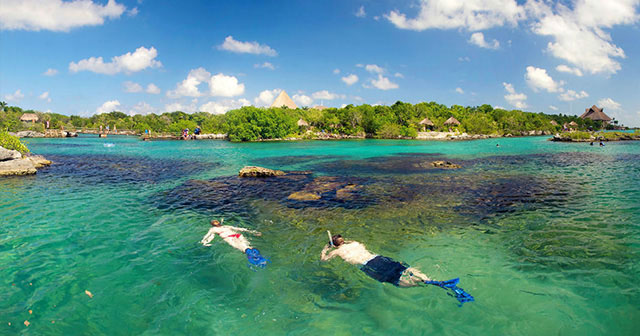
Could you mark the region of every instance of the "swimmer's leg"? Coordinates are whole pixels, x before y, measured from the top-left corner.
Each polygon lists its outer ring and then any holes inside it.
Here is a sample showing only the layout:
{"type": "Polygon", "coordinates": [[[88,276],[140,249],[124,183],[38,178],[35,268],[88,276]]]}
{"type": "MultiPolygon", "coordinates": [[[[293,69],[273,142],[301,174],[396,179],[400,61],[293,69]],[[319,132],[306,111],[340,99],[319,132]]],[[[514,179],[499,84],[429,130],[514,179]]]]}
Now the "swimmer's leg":
{"type": "Polygon", "coordinates": [[[432,280],[423,273],[417,269],[412,267],[408,267],[402,274],[398,282],[398,287],[409,287],[424,286],[426,282],[432,280]]]}

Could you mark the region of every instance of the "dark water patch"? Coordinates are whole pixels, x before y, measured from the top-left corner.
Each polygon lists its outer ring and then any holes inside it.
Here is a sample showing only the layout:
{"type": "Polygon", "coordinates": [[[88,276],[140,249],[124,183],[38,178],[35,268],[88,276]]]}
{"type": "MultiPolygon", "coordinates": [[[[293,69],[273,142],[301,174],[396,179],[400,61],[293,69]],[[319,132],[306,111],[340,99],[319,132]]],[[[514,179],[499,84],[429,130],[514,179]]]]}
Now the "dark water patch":
{"type": "MultiPolygon", "coordinates": [[[[349,175],[374,175],[379,174],[392,175],[417,174],[435,171],[441,171],[443,168],[437,168],[432,165],[432,161],[445,159],[439,154],[427,154],[423,153],[415,154],[409,153],[400,155],[376,157],[358,160],[339,160],[327,162],[323,162],[310,166],[309,169],[326,174],[349,175]]],[[[465,164],[460,160],[446,160],[456,164],[461,164],[463,168],[465,164]]]]}
{"type": "Polygon", "coordinates": [[[190,180],[175,188],[164,192],[158,197],[157,206],[161,208],[168,208],[172,207],[209,209],[217,211],[232,211],[237,212],[250,211],[250,201],[254,200],[277,201],[287,207],[300,208],[312,207],[327,208],[341,207],[346,208],[359,208],[374,204],[374,199],[366,195],[363,190],[370,181],[362,178],[326,177],[315,177],[311,174],[300,172],[275,177],[259,178],[222,177],[209,180],[190,180]],[[304,197],[312,194],[315,197],[304,197]]]}
{"type": "Polygon", "coordinates": [[[479,158],[466,161],[467,164],[491,167],[505,169],[513,169],[513,167],[519,167],[529,165],[536,165],[542,167],[581,167],[587,165],[591,165],[600,164],[601,162],[610,160],[610,158],[604,154],[600,153],[584,152],[566,152],[562,153],[544,153],[525,155],[516,155],[494,156],[479,158]]]}
{"type": "Polygon", "coordinates": [[[66,177],[80,179],[89,184],[101,184],[156,183],[167,180],[176,179],[220,166],[219,162],[215,163],[195,161],[158,159],[145,157],[133,157],[108,154],[110,155],[47,155],[48,159],[54,162],[50,167],[42,171],[42,175],[62,178],[66,177]]]}
{"type": "Polygon", "coordinates": [[[552,181],[544,178],[526,175],[524,176],[503,176],[492,178],[466,178],[466,182],[457,181],[457,185],[465,190],[458,191],[464,193],[464,197],[467,201],[462,207],[471,207],[476,209],[478,213],[482,215],[482,220],[491,215],[519,211],[534,210],[542,208],[560,208],[565,205],[570,195],[569,187],[565,184],[552,181]]]}

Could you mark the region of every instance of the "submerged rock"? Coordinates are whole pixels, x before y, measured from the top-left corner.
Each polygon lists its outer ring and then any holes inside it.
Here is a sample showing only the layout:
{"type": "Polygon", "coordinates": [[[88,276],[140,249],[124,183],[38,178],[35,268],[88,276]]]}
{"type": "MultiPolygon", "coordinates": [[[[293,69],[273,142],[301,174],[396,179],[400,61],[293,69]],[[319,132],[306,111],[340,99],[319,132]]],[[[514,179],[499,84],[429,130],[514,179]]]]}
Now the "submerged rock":
{"type": "Polygon", "coordinates": [[[293,193],[288,196],[288,199],[292,200],[301,201],[310,201],[317,200],[321,198],[321,196],[315,193],[302,191],[298,191],[293,193]]]}
{"type": "Polygon", "coordinates": [[[246,166],[239,171],[239,177],[265,177],[282,176],[286,174],[283,171],[254,166],[246,166]]]}
{"type": "Polygon", "coordinates": [[[431,162],[431,163],[432,166],[437,168],[452,169],[457,169],[462,168],[461,165],[453,163],[449,161],[445,161],[440,160],[431,162]]]}

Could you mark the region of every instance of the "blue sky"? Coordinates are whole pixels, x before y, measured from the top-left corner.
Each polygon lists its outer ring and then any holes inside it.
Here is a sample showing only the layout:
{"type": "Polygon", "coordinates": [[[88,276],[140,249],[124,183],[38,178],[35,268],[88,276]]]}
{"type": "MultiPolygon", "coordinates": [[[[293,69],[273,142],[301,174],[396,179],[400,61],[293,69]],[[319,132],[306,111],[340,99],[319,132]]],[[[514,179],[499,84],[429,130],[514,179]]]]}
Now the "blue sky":
{"type": "Polygon", "coordinates": [[[196,1],[0,0],[0,99],[24,108],[85,116],[114,110],[143,114],[178,110],[220,113],[245,105],[268,106],[280,90],[285,89],[299,106],[359,104],[392,104],[398,100],[409,102],[434,101],[448,105],[489,105],[535,112],[579,114],[593,104],[604,107],[606,113],[628,125],[640,127],[640,0],[576,0],[555,2],[538,0],[518,1],[513,0],[309,1],[196,1]]]}

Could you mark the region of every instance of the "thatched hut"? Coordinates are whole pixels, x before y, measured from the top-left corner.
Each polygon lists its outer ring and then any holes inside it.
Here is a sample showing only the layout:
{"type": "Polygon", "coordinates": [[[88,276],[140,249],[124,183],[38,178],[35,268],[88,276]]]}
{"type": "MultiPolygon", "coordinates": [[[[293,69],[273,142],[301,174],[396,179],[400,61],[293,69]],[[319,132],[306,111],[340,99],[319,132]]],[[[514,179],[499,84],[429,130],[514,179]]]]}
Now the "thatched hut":
{"type": "Polygon", "coordinates": [[[612,119],[603,112],[604,108],[598,108],[597,106],[593,105],[592,107],[588,108],[585,109],[585,113],[583,113],[580,117],[580,118],[585,119],[590,119],[596,121],[600,121],[604,124],[605,124],[609,123],[612,119]]]}
{"type": "Polygon", "coordinates": [[[274,107],[279,108],[285,106],[290,109],[297,109],[297,106],[284,90],[283,89],[271,105],[270,107],[274,107]]]}
{"type": "Polygon", "coordinates": [[[558,124],[555,120],[551,120],[550,123],[552,126],[558,126],[558,124]]]}
{"type": "Polygon", "coordinates": [[[577,127],[578,125],[575,121],[571,121],[568,125],[572,127],[577,127]]]}
{"type": "Polygon", "coordinates": [[[460,123],[457,119],[452,116],[444,122],[444,125],[452,126],[452,125],[456,126],[460,125],[460,123]]]}
{"type": "Polygon", "coordinates": [[[30,122],[34,123],[38,121],[38,115],[34,113],[25,113],[20,117],[20,121],[25,122],[30,122]]]}
{"type": "Polygon", "coordinates": [[[308,122],[304,121],[306,120],[300,119],[297,122],[297,126],[300,127],[309,127],[309,126],[308,122]]]}
{"type": "Polygon", "coordinates": [[[421,121],[420,120],[419,124],[422,125],[423,131],[426,131],[426,128],[429,127],[429,129],[432,129],[434,125],[434,123],[426,117],[421,121]]]}

